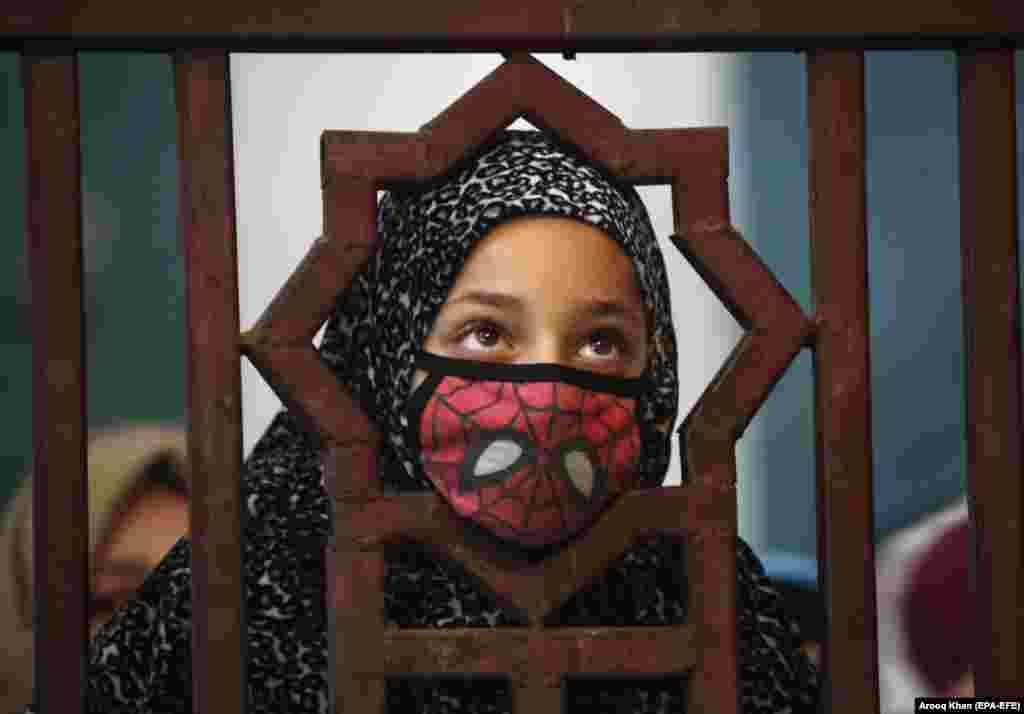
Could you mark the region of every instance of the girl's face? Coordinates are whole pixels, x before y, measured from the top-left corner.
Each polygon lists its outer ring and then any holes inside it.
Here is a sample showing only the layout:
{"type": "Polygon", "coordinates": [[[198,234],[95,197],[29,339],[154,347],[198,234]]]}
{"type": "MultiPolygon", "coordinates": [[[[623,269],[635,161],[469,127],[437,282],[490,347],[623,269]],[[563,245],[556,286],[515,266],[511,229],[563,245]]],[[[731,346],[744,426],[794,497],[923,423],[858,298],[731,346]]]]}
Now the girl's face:
{"type": "MultiPolygon", "coordinates": [[[[611,238],[595,227],[567,218],[541,216],[519,218],[497,226],[474,248],[459,275],[424,344],[425,351],[454,358],[507,363],[552,363],[614,376],[635,377],[642,373],[648,361],[648,326],[631,260],[611,238]]],[[[426,377],[418,370],[413,379],[413,390],[426,377]]]]}

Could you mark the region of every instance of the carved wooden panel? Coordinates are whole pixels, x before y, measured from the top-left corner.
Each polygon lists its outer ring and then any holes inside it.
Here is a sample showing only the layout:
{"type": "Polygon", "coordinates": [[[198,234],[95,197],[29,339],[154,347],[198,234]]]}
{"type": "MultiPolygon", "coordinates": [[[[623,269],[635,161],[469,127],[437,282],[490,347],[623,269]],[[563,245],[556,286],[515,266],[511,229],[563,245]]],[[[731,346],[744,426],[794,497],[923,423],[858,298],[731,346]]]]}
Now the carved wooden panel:
{"type": "Polygon", "coordinates": [[[327,445],[327,480],[335,500],[335,535],[330,554],[334,634],[335,700],[339,712],[382,711],[386,674],[502,674],[511,677],[516,711],[558,711],[564,674],[693,673],[690,695],[693,711],[736,712],[735,440],[811,333],[811,322],[730,225],[727,201],[727,138],[725,129],[630,130],[599,104],[528,55],[513,56],[416,133],[326,131],[322,140],[325,233],[243,341],[246,352],[285,402],[301,414],[327,445]],[[624,495],[580,538],[541,562],[526,562],[473,537],[437,493],[396,494],[383,491],[377,483],[373,452],[380,437],[315,353],[311,338],[332,310],[334,299],[375,246],[375,191],[434,177],[520,116],[573,144],[627,182],[672,184],[677,245],[748,332],[687,418],[684,443],[692,476],[685,485],[641,490],[624,495]],[[544,617],[597,577],[638,536],[654,529],[687,537],[691,617],[686,626],[642,628],[545,628],[544,617]],[[384,545],[413,540],[462,565],[530,624],[524,628],[425,630],[385,628],[381,587],[384,545]]]}
{"type": "MultiPolygon", "coordinates": [[[[332,650],[337,703],[358,711],[380,706],[386,672],[507,672],[515,677],[517,708],[554,709],[561,674],[694,669],[693,711],[735,711],[735,440],[802,345],[815,342],[822,582],[832,621],[824,659],[833,672],[831,711],[872,711],[874,693],[852,696],[875,674],[871,567],[870,416],[863,135],[863,55],[824,46],[952,46],[954,39],[1019,45],[1024,28],[1020,2],[988,0],[966,16],[957,2],[861,3],[840,9],[794,0],[713,8],[653,0],[618,10],[576,1],[559,8],[532,1],[516,13],[457,0],[408,15],[376,2],[356,12],[335,7],[281,9],[260,1],[240,15],[228,4],[161,11],[115,0],[80,7],[17,4],[0,21],[0,43],[24,53],[33,301],[47,320],[35,320],[34,409],[37,549],[37,597],[40,621],[36,655],[41,711],[73,711],[85,678],[75,632],[82,629],[86,584],[78,567],[61,579],[66,562],[85,561],[80,532],[84,521],[84,359],[79,344],[81,287],[77,115],[73,52],[81,47],[150,49],[217,44],[225,48],[178,56],[182,206],[189,257],[190,387],[195,468],[219,476],[199,485],[192,509],[202,534],[194,550],[196,623],[221,623],[195,642],[196,711],[235,710],[244,693],[244,662],[223,665],[244,642],[244,619],[232,600],[241,590],[239,389],[232,365],[241,347],[287,404],[324,438],[338,522],[328,564],[334,571],[331,620],[341,634],[332,650]],[[333,308],[333,300],[373,249],[376,189],[434,176],[518,115],[558,134],[631,183],[671,183],[676,210],[675,243],[748,332],[687,418],[682,432],[691,478],[685,486],[638,491],[622,498],[580,543],[528,568],[467,539],[438,496],[381,494],[372,475],[378,434],[316,355],[310,340],[333,308]],[[326,235],[316,245],[252,330],[237,338],[227,49],[337,50],[639,50],[808,48],[811,215],[816,313],[811,323],[728,224],[726,133],[718,129],[630,130],[595,102],[528,57],[515,56],[416,134],[326,132],[323,142],[326,235]],[[688,533],[692,621],[679,628],[542,628],[538,619],[601,570],[638,532],[641,511],[645,527],[688,533]],[[387,631],[380,620],[380,547],[394,538],[413,538],[459,561],[531,619],[520,631],[387,631]],[[232,519],[210,519],[213,509],[227,507],[232,519]],[[56,678],[72,686],[48,688],[56,678]]],[[[1022,676],[1021,553],[1021,360],[1015,195],[1012,50],[960,52],[960,151],[969,480],[978,558],[975,590],[982,616],[974,666],[979,693],[1009,693],[1022,676]]]]}

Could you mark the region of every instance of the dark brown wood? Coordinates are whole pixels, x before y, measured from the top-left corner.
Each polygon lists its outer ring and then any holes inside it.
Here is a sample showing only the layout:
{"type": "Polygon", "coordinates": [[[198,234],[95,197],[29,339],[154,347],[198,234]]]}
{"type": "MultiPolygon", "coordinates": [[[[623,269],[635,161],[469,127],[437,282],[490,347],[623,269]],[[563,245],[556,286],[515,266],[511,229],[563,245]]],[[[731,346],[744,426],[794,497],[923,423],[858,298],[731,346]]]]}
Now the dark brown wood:
{"type": "Polygon", "coordinates": [[[879,707],[873,539],[872,467],[867,269],[867,238],[865,218],[864,119],[864,62],[862,50],[811,52],[808,57],[808,96],[811,260],[817,327],[815,350],[815,403],[817,486],[819,495],[818,546],[820,586],[827,599],[828,632],[823,651],[828,680],[824,693],[824,712],[877,712],[879,707]]]}
{"type": "Polygon", "coordinates": [[[371,428],[365,415],[312,346],[296,347],[260,341],[250,332],[243,337],[243,351],[284,404],[303,422],[305,428],[319,437],[326,444],[345,444],[362,439],[361,435],[371,428]]]}
{"type": "Polygon", "coordinates": [[[350,445],[376,438],[374,430],[363,412],[320,358],[312,343],[312,338],[333,309],[336,295],[348,283],[373,250],[376,239],[376,194],[372,182],[324,178],[324,215],[325,235],[316,241],[305,258],[275,297],[255,326],[241,337],[242,350],[283,402],[327,445],[350,445]]]}
{"type": "MultiPolygon", "coordinates": [[[[687,486],[626,493],[580,538],[539,563],[518,558],[471,533],[437,494],[385,494],[365,478],[362,459],[351,469],[349,450],[331,450],[328,480],[335,500],[335,558],[336,659],[339,699],[344,688],[363,706],[376,710],[381,693],[369,683],[373,673],[503,672],[512,678],[515,711],[557,711],[562,699],[561,679],[565,674],[664,670],[670,661],[652,654],[656,641],[624,649],[588,638],[587,632],[543,627],[544,617],[596,577],[642,533],[652,530],[699,534],[694,542],[705,550],[690,571],[689,588],[698,594],[695,629],[664,628],[680,657],[701,653],[690,692],[700,711],[737,712],[735,440],[739,430],[806,339],[809,324],[800,309],[729,227],[726,176],[729,167],[725,130],[627,130],[600,105],[528,57],[513,56],[418,133],[323,132],[322,147],[326,233],[360,242],[374,234],[373,189],[435,177],[515,116],[525,116],[583,150],[627,181],[673,183],[675,198],[686,204],[676,212],[677,228],[692,236],[695,260],[734,296],[733,306],[750,313],[747,323],[765,327],[747,352],[765,363],[724,371],[693,416],[693,436],[687,446],[697,474],[687,486]],[[366,612],[379,594],[376,556],[384,545],[411,540],[461,564],[482,581],[504,607],[519,614],[529,625],[505,637],[483,629],[448,634],[432,631],[418,634],[414,649],[406,639],[381,638],[376,613],[368,619],[342,614],[348,610],[366,612]],[[726,406],[718,397],[752,387],[755,401],[726,406]],[[719,274],[736,255],[742,264],[739,281],[719,274]],[[354,642],[381,641],[384,654],[376,645],[356,652],[354,642]],[[768,318],[779,318],[784,324],[767,329],[768,318]]],[[[302,387],[309,395],[333,392],[328,374],[302,387]]],[[[274,309],[287,316],[304,301],[292,294],[274,309]]],[[[292,366],[288,375],[269,375],[280,386],[304,380],[292,366]]],[[[336,431],[327,412],[315,415],[322,432],[336,431]]],[[[360,434],[367,429],[346,406],[345,418],[360,434]]],[[[276,345],[260,358],[284,351],[276,345]]]]}
{"type": "MultiPolygon", "coordinates": [[[[495,547],[490,540],[475,538],[447,503],[436,493],[409,494],[336,492],[335,513],[335,543],[340,550],[374,551],[389,543],[409,541],[423,545],[442,556],[457,561],[494,593],[503,606],[533,623],[541,623],[545,615],[561,606],[574,593],[585,587],[625,551],[637,536],[654,530],[681,533],[704,523],[727,523],[736,509],[714,484],[692,483],[686,485],[639,490],[623,494],[615,506],[593,525],[585,538],[572,542],[540,563],[531,563],[495,547]]],[[[339,462],[330,470],[335,474],[348,465],[339,462]]]]}
{"type": "Polygon", "coordinates": [[[693,622],[699,633],[702,651],[690,679],[689,706],[691,711],[738,712],[739,698],[734,684],[738,677],[736,550],[736,483],[735,442],[814,330],[798,304],[729,223],[727,168],[718,164],[718,169],[688,173],[672,181],[674,226],[678,234],[670,239],[747,332],[685,419],[682,444],[690,472],[690,487],[708,493],[707,499],[730,507],[723,517],[688,521],[692,528],[689,573],[699,574],[691,585],[693,622]]]}
{"type": "Polygon", "coordinates": [[[36,710],[40,714],[84,712],[86,644],[88,640],[88,594],[89,538],[87,500],[86,419],[79,122],[77,58],[68,48],[34,48],[23,57],[27,170],[27,233],[32,289],[33,360],[32,389],[33,466],[34,658],[36,710]]]}
{"type": "Polygon", "coordinates": [[[245,336],[245,341],[251,343],[267,343],[293,346],[308,345],[334,309],[335,286],[348,284],[357,270],[369,256],[372,246],[365,242],[346,240],[347,236],[337,239],[324,236],[317,239],[308,253],[252,329],[245,336]]]}
{"type": "Polygon", "coordinates": [[[637,0],[627,7],[601,3],[578,2],[570,17],[572,35],[638,35],[650,33],[667,36],[704,34],[727,35],[738,40],[757,39],[769,47],[773,35],[801,42],[817,36],[818,42],[846,38],[854,46],[888,38],[904,42],[909,38],[946,37],[968,35],[1005,35],[1024,30],[1024,11],[1012,0],[982,0],[966,8],[963,4],[950,0],[928,3],[915,0],[897,6],[876,0],[829,6],[803,0],[772,0],[757,2],[746,0],[728,0],[718,3],[688,3],[681,0],[637,0]]]}
{"type": "Polygon", "coordinates": [[[242,460],[239,331],[233,157],[230,108],[228,55],[223,49],[182,52],[175,57],[176,96],[179,121],[178,137],[180,189],[180,212],[186,267],[189,456],[192,467],[190,520],[193,615],[192,637],[193,709],[197,714],[246,711],[247,663],[248,655],[241,544],[243,511],[241,480],[242,460]]]}
{"type": "MultiPolygon", "coordinates": [[[[565,132],[560,135],[622,180],[637,185],[670,183],[683,165],[695,185],[703,181],[715,187],[714,191],[700,190],[700,199],[693,203],[703,207],[705,221],[719,226],[728,222],[727,207],[723,205],[728,168],[727,130],[719,127],[676,129],[595,128],[582,119],[576,122],[547,117],[543,110],[530,105],[530,113],[542,123],[562,126],[565,132]]],[[[439,176],[473,147],[445,132],[406,133],[326,130],[322,135],[323,182],[326,192],[336,183],[370,181],[379,188],[396,188],[439,176]]],[[[487,122],[487,116],[462,116],[475,127],[491,127],[486,131],[474,129],[475,140],[504,125],[499,121],[487,122]]],[[[342,203],[333,199],[325,207],[325,225],[336,225],[329,211],[342,203]]],[[[473,109],[484,114],[487,104],[472,102],[473,109]]],[[[599,116],[599,109],[593,108],[589,114],[599,116]]],[[[548,106],[562,106],[553,100],[548,106]]],[[[575,99],[568,106],[578,106],[575,99]]]]}
{"type": "Polygon", "coordinates": [[[561,683],[561,677],[548,677],[549,681],[536,682],[528,678],[519,678],[515,680],[513,692],[513,702],[516,712],[562,712],[565,698],[561,683]]]}
{"type": "Polygon", "coordinates": [[[739,323],[748,330],[688,416],[687,432],[694,436],[698,430],[737,439],[815,329],[798,304],[779,282],[742,237],[725,224],[707,219],[692,225],[682,236],[670,236],[671,240],[739,323]]]}
{"type": "Polygon", "coordinates": [[[842,41],[849,45],[902,46],[984,35],[1007,36],[1024,34],[1024,14],[1017,0],[980,0],[966,5],[958,0],[909,0],[899,3],[871,0],[835,6],[803,0],[725,0],[713,3],[697,3],[680,0],[639,0],[629,3],[529,0],[517,2],[450,0],[411,4],[397,0],[357,4],[303,2],[285,5],[267,0],[250,0],[245,3],[212,3],[194,0],[151,6],[120,0],[77,2],[14,0],[0,19],[0,39],[26,35],[74,38],[78,43],[111,44],[159,49],[203,42],[252,50],[282,48],[395,50],[400,48],[439,51],[592,50],[685,50],[781,48],[842,41]]]}
{"type": "MultiPolygon", "coordinates": [[[[739,712],[739,693],[736,684],[738,677],[738,644],[736,630],[737,622],[736,531],[732,528],[715,527],[709,524],[691,535],[690,547],[692,572],[697,576],[691,576],[692,618],[701,646],[701,652],[690,678],[688,711],[734,713],[739,712]]],[[[734,488],[730,494],[735,502],[734,488]]],[[[732,445],[727,450],[732,457],[732,445]]]]}
{"type": "Polygon", "coordinates": [[[346,710],[377,711],[383,700],[382,676],[389,673],[511,670],[515,708],[541,712],[560,705],[562,676],[578,672],[640,671],[666,659],[652,656],[656,642],[622,649],[583,631],[565,632],[543,627],[544,617],[600,574],[638,536],[654,529],[695,536],[690,542],[704,551],[691,562],[689,587],[697,604],[694,629],[666,628],[680,656],[693,657],[688,643],[701,652],[690,693],[698,710],[737,712],[735,440],[814,329],[799,307],[728,223],[728,138],[724,129],[628,130],[603,107],[529,57],[514,55],[417,133],[323,132],[322,145],[325,238],[318,242],[253,330],[242,337],[246,353],[279,395],[325,439],[327,484],[335,502],[335,532],[330,549],[336,680],[335,703],[346,710]],[[517,558],[469,531],[437,494],[396,495],[380,491],[370,450],[380,437],[316,354],[309,341],[376,240],[375,190],[436,177],[516,116],[525,116],[606,165],[624,181],[672,183],[679,248],[751,331],[688,416],[687,455],[694,472],[687,486],[626,493],[580,538],[539,563],[517,558]],[[501,648],[518,654],[510,661],[484,656],[489,630],[455,633],[420,632],[414,648],[407,639],[381,638],[382,547],[411,540],[463,565],[491,589],[500,602],[529,623],[501,648]]]}
{"type": "Polygon", "coordinates": [[[1017,199],[1014,52],[989,50],[958,54],[959,95],[959,143],[962,286],[964,331],[967,468],[969,503],[975,538],[974,598],[971,604],[972,630],[976,632],[973,667],[976,691],[985,696],[1019,696],[1024,682],[1024,609],[1024,525],[1024,467],[1021,388],[1020,299],[1018,284],[1017,199]]]}
{"type": "Polygon", "coordinates": [[[575,126],[585,125],[591,129],[623,127],[621,121],[613,114],[579,89],[528,54],[512,54],[505,62],[420,129],[436,141],[462,145],[464,151],[471,151],[495,129],[506,126],[519,117],[525,117],[539,128],[565,135],[575,126]]]}
{"type": "MultiPolygon", "coordinates": [[[[238,47],[323,49],[502,50],[745,49],[847,45],[919,45],[965,39],[1020,44],[1024,31],[1024,6],[1014,0],[989,0],[967,6],[956,0],[914,0],[896,5],[875,0],[835,7],[798,0],[704,4],[642,0],[623,7],[568,0],[561,6],[536,0],[484,10],[467,0],[450,0],[396,13],[394,4],[281,8],[263,0],[247,3],[244,9],[190,0],[165,8],[103,0],[85,6],[21,1],[0,18],[0,46],[21,47],[26,38],[70,38],[79,45],[192,46],[218,36],[238,47]]],[[[811,226],[816,300],[816,397],[822,584],[831,604],[830,636],[824,654],[831,678],[829,710],[877,710],[870,474],[871,468],[863,165],[863,60],[861,52],[812,52],[808,75],[811,146],[811,226]]],[[[980,693],[1015,694],[1022,677],[1021,548],[1021,373],[1015,203],[1013,53],[1000,50],[960,54],[961,185],[970,492],[977,537],[977,595],[983,620],[974,663],[980,693]]],[[[29,234],[35,314],[34,443],[36,543],[38,624],[36,666],[40,711],[77,711],[83,689],[86,494],[77,87],[74,57],[27,48],[25,65],[29,234]]],[[[181,113],[182,211],[189,265],[191,451],[198,470],[218,477],[197,483],[199,506],[193,511],[197,711],[242,711],[245,661],[240,561],[240,420],[237,375],[237,300],[226,54],[200,52],[178,57],[178,96],[181,113]],[[214,508],[229,518],[208,519],[214,508]]],[[[687,452],[697,478],[687,493],[706,492],[710,511],[688,516],[701,523],[691,561],[703,627],[684,631],[710,653],[697,673],[718,683],[697,688],[694,702],[706,710],[729,711],[717,698],[736,693],[732,598],[735,515],[718,511],[735,493],[731,433],[745,425],[792,357],[794,336],[811,334],[805,320],[787,305],[747,336],[691,415],[687,452]]],[[[263,370],[276,384],[315,357],[306,344],[328,312],[325,283],[345,284],[366,249],[330,246],[324,239],[300,282],[289,284],[246,340],[278,360],[263,370]]],[[[676,160],[663,158],[661,137],[615,128],[585,113],[548,126],[570,134],[588,124],[579,146],[624,175],[650,182],[669,177],[676,160]]],[[[558,687],[537,663],[558,660],[565,670],[586,669],[581,651],[616,651],[622,641],[595,633],[527,632],[528,678],[517,681],[518,704],[538,711],[555,703],[558,687]],[[566,656],[562,636],[576,648],[566,656]]],[[[446,113],[423,129],[435,142],[395,143],[419,158],[408,174],[435,173],[457,156],[439,138],[485,135],[488,125],[477,123],[490,102],[476,101],[446,113]]],[[[298,403],[320,405],[306,413],[329,436],[368,443],[374,437],[364,417],[334,392],[323,398],[324,371],[281,390],[298,403]]],[[[527,60],[528,70],[499,76],[489,91],[495,102],[516,86],[550,87],[550,101],[535,97],[533,120],[562,116],[566,107],[583,106],[546,79],[549,71],[527,60]]],[[[359,543],[329,562],[348,573],[337,581],[357,588],[380,579],[380,558],[359,543]]],[[[772,307],[742,308],[743,296],[719,276],[731,262],[711,253],[698,258],[704,276],[735,314],[767,316],[772,307]]],[[[422,657],[416,633],[384,641],[401,656],[422,657]]],[[[380,681],[370,677],[356,682],[365,702],[381,702],[380,681]]],[[[430,645],[443,666],[490,667],[492,662],[444,659],[444,646],[430,645]]],[[[719,154],[711,150],[710,176],[726,177],[719,154]]],[[[354,647],[340,652],[353,660],[378,656],[354,647]]],[[[510,102],[495,120],[502,122],[525,105],[510,102]]],[[[334,211],[329,225],[346,226],[345,212],[334,211]]],[[[372,631],[357,610],[352,627],[372,631]]],[[[657,642],[634,649],[649,660],[657,642]]],[[[356,602],[342,586],[334,602],[356,602]]],[[[598,672],[615,658],[593,657],[598,672]]],[[[353,493],[338,476],[338,495],[353,493]]],[[[553,602],[547,583],[538,597],[553,602]]]]}
{"type": "MultiPolygon", "coordinates": [[[[332,673],[331,693],[335,714],[385,714],[384,650],[381,645],[385,625],[383,588],[384,562],[382,551],[352,547],[351,541],[334,536],[326,549],[328,584],[330,635],[329,662],[332,673]]],[[[361,431],[353,431],[348,446],[327,446],[324,455],[325,480],[329,493],[356,501],[372,500],[381,494],[376,458],[381,437],[364,424],[361,431]]],[[[345,408],[356,410],[354,402],[345,408]]],[[[340,502],[335,510],[345,510],[340,502]]]]}
{"type": "Polygon", "coordinates": [[[695,663],[694,631],[692,627],[574,627],[552,628],[542,637],[529,628],[385,629],[380,637],[383,663],[387,668],[378,674],[394,672],[432,674],[499,674],[527,670],[532,660],[542,661],[546,670],[552,673],[571,671],[580,674],[642,674],[656,671],[683,674],[695,663]]]}

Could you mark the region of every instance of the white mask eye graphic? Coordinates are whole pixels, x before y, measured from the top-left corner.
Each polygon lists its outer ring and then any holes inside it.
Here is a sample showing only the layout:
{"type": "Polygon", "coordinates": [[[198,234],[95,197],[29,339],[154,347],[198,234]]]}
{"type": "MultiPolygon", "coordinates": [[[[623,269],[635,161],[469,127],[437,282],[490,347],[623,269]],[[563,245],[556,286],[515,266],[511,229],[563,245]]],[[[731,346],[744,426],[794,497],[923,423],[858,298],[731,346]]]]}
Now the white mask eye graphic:
{"type": "Polygon", "coordinates": [[[590,497],[594,490],[596,478],[595,470],[588,454],[581,450],[574,450],[565,454],[563,462],[565,470],[578,492],[586,497],[590,497]]]}
{"type": "Polygon", "coordinates": [[[514,464],[524,454],[521,446],[513,441],[507,440],[496,440],[486,447],[477,459],[473,469],[473,476],[477,477],[490,475],[508,468],[514,464]]]}

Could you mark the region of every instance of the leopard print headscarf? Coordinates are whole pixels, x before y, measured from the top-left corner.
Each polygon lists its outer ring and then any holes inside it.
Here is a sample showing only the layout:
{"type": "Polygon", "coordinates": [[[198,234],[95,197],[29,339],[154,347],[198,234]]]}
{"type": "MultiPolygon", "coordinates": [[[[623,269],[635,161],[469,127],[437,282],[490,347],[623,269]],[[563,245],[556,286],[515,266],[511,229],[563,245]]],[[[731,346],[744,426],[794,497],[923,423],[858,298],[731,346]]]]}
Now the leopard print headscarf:
{"type": "MultiPolygon", "coordinates": [[[[405,439],[407,425],[403,407],[409,394],[416,350],[424,342],[461,269],[476,243],[498,224],[523,215],[561,216],[579,220],[603,230],[620,245],[633,263],[647,315],[651,351],[648,368],[654,388],[639,399],[640,416],[649,426],[675,419],[678,402],[677,361],[668,282],[664,261],[646,210],[635,189],[623,185],[574,150],[541,133],[506,131],[467,163],[423,191],[385,194],[380,203],[378,219],[378,249],[339,299],[321,345],[321,354],[386,436],[379,458],[381,478],[394,488],[427,487],[412,465],[415,457],[405,439]]],[[[645,485],[660,485],[670,465],[670,434],[650,429],[644,444],[643,471],[645,485]]]]}

